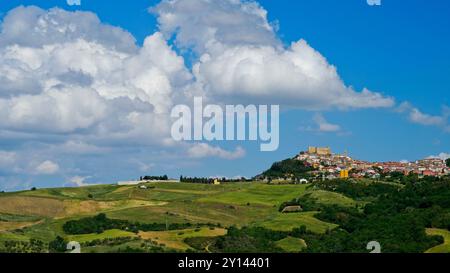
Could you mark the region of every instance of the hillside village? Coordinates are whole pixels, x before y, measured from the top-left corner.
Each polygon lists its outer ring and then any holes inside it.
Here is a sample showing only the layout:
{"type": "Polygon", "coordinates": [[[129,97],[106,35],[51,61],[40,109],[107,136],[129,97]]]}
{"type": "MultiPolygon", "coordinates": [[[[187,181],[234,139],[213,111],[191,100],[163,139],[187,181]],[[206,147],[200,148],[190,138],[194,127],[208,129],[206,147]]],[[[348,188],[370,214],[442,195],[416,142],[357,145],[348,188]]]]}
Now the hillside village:
{"type": "Polygon", "coordinates": [[[304,151],[295,157],[296,160],[302,161],[305,165],[313,168],[312,175],[323,179],[354,178],[372,178],[376,179],[382,176],[388,176],[395,173],[406,175],[415,174],[419,177],[431,176],[438,177],[444,176],[450,174],[450,167],[446,165],[446,161],[439,158],[428,158],[411,162],[371,162],[353,159],[346,154],[334,154],[329,147],[309,147],[307,151],[304,151]]]}
{"type": "Polygon", "coordinates": [[[307,150],[301,152],[293,158],[274,163],[270,169],[250,179],[244,177],[232,179],[213,177],[206,178],[202,177],[187,177],[181,176],[179,180],[171,179],[166,176],[144,176],[135,181],[124,181],[118,182],[118,185],[137,185],[152,182],[176,182],[202,184],[212,184],[219,185],[223,183],[262,181],[288,181],[304,184],[314,181],[354,178],[355,179],[367,178],[372,179],[379,179],[413,175],[418,178],[431,177],[441,177],[450,175],[450,159],[445,160],[432,157],[411,162],[372,162],[354,159],[346,153],[342,154],[333,153],[330,147],[316,147],[310,146],[307,150]]]}

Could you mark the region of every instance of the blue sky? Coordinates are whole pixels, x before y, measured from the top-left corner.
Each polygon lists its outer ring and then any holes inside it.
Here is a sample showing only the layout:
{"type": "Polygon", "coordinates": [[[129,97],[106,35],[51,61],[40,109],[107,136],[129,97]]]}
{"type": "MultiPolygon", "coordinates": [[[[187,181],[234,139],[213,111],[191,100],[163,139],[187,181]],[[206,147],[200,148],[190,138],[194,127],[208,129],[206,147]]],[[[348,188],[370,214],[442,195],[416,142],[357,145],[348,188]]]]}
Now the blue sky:
{"type": "MultiPolygon", "coordinates": [[[[109,139],[101,140],[110,144],[100,144],[91,134],[84,136],[83,132],[89,128],[78,128],[74,131],[57,132],[27,129],[27,137],[15,137],[12,133],[23,133],[24,129],[0,124],[0,136],[0,156],[4,157],[0,162],[0,189],[14,190],[34,186],[39,187],[69,185],[76,183],[107,183],[130,179],[146,174],[168,174],[174,178],[180,175],[201,176],[253,176],[268,167],[272,162],[292,156],[309,145],[331,146],[334,151],[341,152],[347,149],[355,158],[373,161],[412,160],[450,152],[448,113],[450,82],[450,2],[443,0],[426,1],[422,0],[401,1],[383,0],[381,6],[369,6],[365,0],[352,0],[344,1],[322,0],[280,1],[259,0],[261,7],[268,12],[268,21],[274,26],[274,35],[286,48],[301,39],[306,40],[309,46],[322,55],[330,65],[334,65],[340,78],[347,87],[352,87],[358,92],[365,88],[396,100],[392,105],[380,107],[351,107],[340,109],[326,105],[314,110],[297,104],[281,113],[280,147],[277,151],[268,153],[260,152],[258,143],[238,142],[218,142],[209,144],[231,153],[239,146],[246,150],[245,156],[213,155],[200,158],[190,158],[176,152],[183,148],[172,149],[161,147],[154,143],[141,146],[138,140],[126,139],[122,142],[109,139]],[[58,144],[68,143],[72,140],[86,144],[94,150],[83,154],[60,153],[58,144]],[[319,130],[318,116],[323,122],[335,126],[333,130],[319,130]],[[29,151],[32,160],[26,162],[24,154],[29,151]]],[[[136,39],[138,47],[142,47],[146,37],[160,31],[157,20],[160,15],[148,13],[148,8],[157,5],[161,1],[115,1],[81,0],[81,6],[68,6],[65,0],[27,1],[10,0],[0,2],[0,12],[2,19],[11,10],[19,6],[35,5],[45,10],[56,7],[69,11],[83,10],[95,13],[103,24],[119,27],[128,32],[136,39]]],[[[198,60],[194,49],[179,46],[172,37],[167,42],[177,54],[183,58],[189,72],[198,60]]],[[[235,48],[235,44],[223,42],[227,48],[235,48]]],[[[16,42],[11,37],[6,43],[12,45],[16,42]]],[[[259,97],[251,97],[257,102],[259,97]]]]}

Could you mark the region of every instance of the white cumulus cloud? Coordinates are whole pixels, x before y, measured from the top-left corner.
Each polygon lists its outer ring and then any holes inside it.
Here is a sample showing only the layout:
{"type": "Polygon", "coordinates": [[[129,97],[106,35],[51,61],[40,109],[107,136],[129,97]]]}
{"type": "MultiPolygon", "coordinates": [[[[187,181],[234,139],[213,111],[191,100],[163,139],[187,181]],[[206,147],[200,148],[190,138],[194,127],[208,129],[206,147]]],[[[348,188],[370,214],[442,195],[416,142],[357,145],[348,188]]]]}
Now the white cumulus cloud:
{"type": "Polygon", "coordinates": [[[49,175],[57,173],[59,170],[60,169],[58,164],[49,160],[46,160],[38,165],[35,169],[36,174],[40,174],[49,175]]]}
{"type": "Polygon", "coordinates": [[[79,134],[92,138],[120,139],[146,137],[144,141],[158,143],[168,137],[169,119],[167,115],[173,104],[173,98],[176,92],[188,84],[192,76],[184,64],[184,59],[176,54],[158,32],[146,38],[142,47],[136,47],[134,37],[124,30],[101,23],[95,14],[88,12],[69,12],[56,8],[47,11],[33,6],[31,7],[19,7],[11,11],[5,16],[0,33],[0,71],[4,72],[0,78],[0,129],[18,132],[33,132],[44,136],[49,133],[79,134]],[[158,125],[158,130],[151,130],[152,125],[158,125]]]}
{"type": "Polygon", "coordinates": [[[242,45],[270,45],[274,46],[281,45],[275,34],[273,25],[268,22],[267,17],[267,11],[255,1],[225,0],[163,0],[156,6],[149,9],[152,13],[156,14],[161,32],[165,34],[167,39],[176,34],[176,46],[186,49],[193,48],[197,53],[201,54],[213,47],[219,45],[233,46],[242,45]]]}
{"type": "Polygon", "coordinates": [[[217,157],[229,160],[237,159],[242,157],[246,154],[245,150],[241,147],[237,147],[234,151],[228,151],[223,149],[219,147],[212,146],[205,143],[197,143],[199,144],[195,144],[188,149],[188,156],[194,158],[195,158],[217,157]]]}
{"type": "Polygon", "coordinates": [[[341,108],[367,108],[390,107],[394,105],[394,100],[379,93],[364,89],[358,92],[345,85],[339,76],[335,67],[327,62],[326,58],[301,39],[285,48],[277,37],[275,30],[267,19],[267,11],[254,1],[226,0],[211,1],[207,0],[164,0],[151,11],[157,14],[160,31],[167,37],[175,36],[176,45],[183,49],[191,49],[200,57],[192,69],[198,83],[207,95],[217,99],[237,102],[248,101],[255,103],[265,103],[286,105],[306,109],[341,108]]]}

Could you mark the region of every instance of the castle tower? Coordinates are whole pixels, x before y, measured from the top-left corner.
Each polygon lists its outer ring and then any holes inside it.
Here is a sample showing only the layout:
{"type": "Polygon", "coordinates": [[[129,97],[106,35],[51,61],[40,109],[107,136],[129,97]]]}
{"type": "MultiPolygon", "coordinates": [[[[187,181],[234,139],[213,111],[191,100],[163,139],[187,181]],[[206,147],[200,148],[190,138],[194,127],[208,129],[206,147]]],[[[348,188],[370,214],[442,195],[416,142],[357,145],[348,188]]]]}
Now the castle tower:
{"type": "Polygon", "coordinates": [[[332,153],[331,148],[329,147],[317,147],[311,146],[308,148],[308,152],[309,154],[326,155],[331,155],[332,153]]]}
{"type": "Polygon", "coordinates": [[[316,154],[317,152],[317,147],[309,146],[308,149],[308,153],[311,154],[316,154]]]}

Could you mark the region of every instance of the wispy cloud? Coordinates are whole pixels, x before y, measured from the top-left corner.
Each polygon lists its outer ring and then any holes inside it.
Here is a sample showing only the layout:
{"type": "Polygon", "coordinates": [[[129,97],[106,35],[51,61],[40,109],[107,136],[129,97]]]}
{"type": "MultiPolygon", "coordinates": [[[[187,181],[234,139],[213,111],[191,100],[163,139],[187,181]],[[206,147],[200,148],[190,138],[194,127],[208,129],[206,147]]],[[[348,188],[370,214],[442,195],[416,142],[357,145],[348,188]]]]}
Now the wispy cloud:
{"type": "Polygon", "coordinates": [[[448,106],[443,106],[441,115],[433,115],[424,113],[414,106],[408,102],[404,102],[398,106],[397,109],[398,112],[406,114],[409,120],[414,123],[426,126],[433,126],[438,127],[442,129],[447,132],[450,132],[450,125],[448,121],[450,115],[450,111],[448,106]]]}
{"type": "Polygon", "coordinates": [[[349,133],[348,132],[344,132],[341,126],[340,125],[329,122],[322,113],[316,113],[312,118],[312,120],[314,124],[313,125],[303,126],[299,128],[302,131],[310,132],[323,133],[335,133],[340,135],[344,135],[349,133]]]}
{"type": "Polygon", "coordinates": [[[341,126],[337,125],[338,124],[333,124],[327,121],[323,115],[319,113],[318,113],[314,115],[313,120],[316,124],[318,126],[317,130],[320,132],[336,132],[341,131],[341,126]]]}

